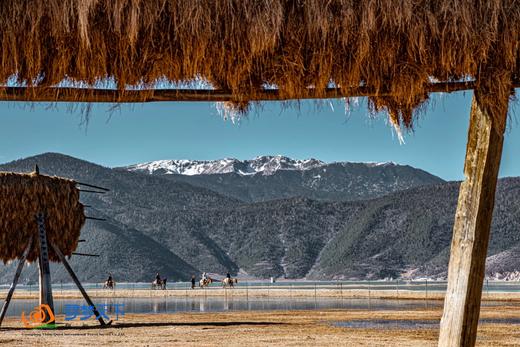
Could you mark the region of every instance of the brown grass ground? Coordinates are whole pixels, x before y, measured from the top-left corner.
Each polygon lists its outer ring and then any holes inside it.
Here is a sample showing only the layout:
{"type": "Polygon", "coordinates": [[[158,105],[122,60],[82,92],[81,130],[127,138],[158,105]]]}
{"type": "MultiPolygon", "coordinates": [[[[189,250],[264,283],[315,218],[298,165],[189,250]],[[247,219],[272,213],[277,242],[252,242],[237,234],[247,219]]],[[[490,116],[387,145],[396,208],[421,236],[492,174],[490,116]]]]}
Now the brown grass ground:
{"type": "MultiPolygon", "coordinates": [[[[213,313],[143,314],[128,314],[108,328],[99,329],[94,320],[84,324],[76,321],[70,326],[62,326],[55,330],[40,331],[24,329],[19,319],[8,318],[0,334],[0,345],[19,346],[97,346],[207,346],[224,344],[228,346],[263,346],[267,345],[294,346],[435,346],[439,329],[409,329],[387,328],[383,329],[349,328],[333,327],[330,322],[366,319],[377,320],[383,319],[400,320],[440,320],[441,308],[400,311],[334,310],[314,311],[264,311],[213,313]]],[[[479,326],[477,346],[520,346],[520,325],[484,323],[479,326]]],[[[520,318],[520,313],[517,307],[509,306],[482,307],[481,318],[520,318]]],[[[58,317],[58,322],[63,321],[63,317],[58,317]]]]}

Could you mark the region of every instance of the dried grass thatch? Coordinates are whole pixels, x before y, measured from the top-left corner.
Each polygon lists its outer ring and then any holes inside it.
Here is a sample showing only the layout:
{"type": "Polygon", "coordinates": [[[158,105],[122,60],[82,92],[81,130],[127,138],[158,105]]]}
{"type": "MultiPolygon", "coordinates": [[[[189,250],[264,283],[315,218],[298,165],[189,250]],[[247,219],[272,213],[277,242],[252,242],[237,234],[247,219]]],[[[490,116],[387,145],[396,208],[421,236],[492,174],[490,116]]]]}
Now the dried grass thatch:
{"type": "MultiPolygon", "coordinates": [[[[71,255],[77,246],[81,228],[85,221],[83,206],[79,201],[79,193],[74,181],[66,179],[35,174],[0,173],[0,258],[4,263],[20,257],[27,245],[31,236],[33,236],[33,246],[28,257],[28,261],[34,261],[38,259],[38,245],[39,239],[36,217],[39,212],[45,213],[46,230],[48,241],[53,242],[66,255],[71,255]]],[[[49,256],[51,261],[59,261],[53,251],[49,248],[49,256]]]]}
{"type": "Polygon", "coordinates": [[[0,81],[5,82],[15,74],[19,84],[46,86],[58,84],[64,80],[85,82],[91,85],[101,80],[113,78],[121,90],[131,86],[150,86],[158,80],[184,81],[202,77],[215,87],[230,90],[239,106],[248,101],[258,88],[266,84],[277,86],[283,96],[296,99],[304,97],[310,87],[321,92],[332,82],[341,87],[365,86],[392,93],[391,97],[370,97],[371,105],[375,110],[388,109],[394,124],[412,126],[412,110],[427,99],[426,86],[434,79],[441,81],[476,79],[478,90],[483,83],[491,108],[500,100],[506,100],[511,91],[511,80],[520,77],[520,2],[515,0],[219,0],[11,0],[0,2],[0,81]]]}

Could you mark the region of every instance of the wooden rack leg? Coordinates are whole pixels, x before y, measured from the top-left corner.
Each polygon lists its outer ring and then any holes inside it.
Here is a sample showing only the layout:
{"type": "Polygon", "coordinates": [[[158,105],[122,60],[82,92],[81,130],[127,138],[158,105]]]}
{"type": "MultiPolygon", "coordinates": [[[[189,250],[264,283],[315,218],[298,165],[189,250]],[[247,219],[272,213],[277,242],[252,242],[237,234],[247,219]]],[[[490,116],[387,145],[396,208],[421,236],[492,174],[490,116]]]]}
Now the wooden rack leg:
{"type": "Polygon", "coordinates": [[[12,283],[10,287],[0,313],[0,327],[2,323],[5,316],[11,300],[18,282],[20,276],[29,253],[32,245],[32,237],[31,237],[25,250],[21,258],[20,258],[18,266],[12,283]]]}
{"type": "Polygon", "coordinates": [[[70,266],[62,252],[59,249],[59,248],[52,243],[50,243],[52,248],[60,260],[80,291],[89,306],[93,307],[93,311],[102,326],[106,325],[105,321],[104,321],[99,312],[84,289],[79,280],[70,266]]]}

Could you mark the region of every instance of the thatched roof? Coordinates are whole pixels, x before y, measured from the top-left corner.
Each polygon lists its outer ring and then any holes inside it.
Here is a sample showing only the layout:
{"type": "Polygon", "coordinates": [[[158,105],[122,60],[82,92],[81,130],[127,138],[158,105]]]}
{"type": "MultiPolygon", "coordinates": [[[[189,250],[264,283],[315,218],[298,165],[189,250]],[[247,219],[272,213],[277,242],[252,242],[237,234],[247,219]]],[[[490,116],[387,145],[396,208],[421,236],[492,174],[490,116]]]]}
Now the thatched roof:
{"type": "MultiPolygon", "coordinates": [[[[71,255],[77,246],[81,228],[85,221],[83,206],[79,201],[79,192],[74,181],[66,179],[35,174],[24,174],[0,172],[0,259],[5,262],[21,257],[32,235],[33,237],[33,246],[28,257],[28,261],[35,261],[39,254],[37,246],[39,242],[38,229],[36,219],[37,214],[41,212],[45,215],[47,237],[48,241],[52,242],[66,255],[71,255]]],[[[58,261],[58,259],[50,248],[49,260],[58,261]]]]}
{"type": "Polygon", "coordinates": [[[283,98],[304,98],[312,87],[312,93],[325,96],[325,88],[331,83],[345,89],[362,86],[392,96],[371,96],[372,108],[389,110],[395,123],[408,125],[412,123],[411,111],[426,99],[428,87],[432,80],[445,81],[476,80],[476,89],[489,97],[487,104],[491,108],[511,93],[511,81],[520,77],[520,1],[513,0],[233,0],[10,0],[0,2],[0,82],[6,83],[14,75],[19,85],[51,86],[68,81],[78,81],[90,85],[112,78],[121,90],[131,86],[151,86],[161,79],[176,82],[202,78],[210,82],[213,87],[230,91],[239,106],[248,101],[265,85],[276,86],[283,98]]]}

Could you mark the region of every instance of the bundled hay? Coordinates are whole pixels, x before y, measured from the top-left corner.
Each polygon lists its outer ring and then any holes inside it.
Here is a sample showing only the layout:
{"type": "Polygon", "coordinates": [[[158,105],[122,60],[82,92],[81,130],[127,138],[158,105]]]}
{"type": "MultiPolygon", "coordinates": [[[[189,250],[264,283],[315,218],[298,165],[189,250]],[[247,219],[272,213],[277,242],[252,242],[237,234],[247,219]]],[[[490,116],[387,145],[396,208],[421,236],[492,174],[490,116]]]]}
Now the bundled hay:
{"type": "Polygon", "coordinates": [[[426,87],[432,78],[442,82],[476,78],[477,85],[492,95],[488,102],[489,107],[511,93],[511,80],[520,78],[520,2],[516,0],[328,0],[28,0],[0,1],[0,82],[5,82],[14,74],[19,84],[34,86],[52,86],[65,80],[93,84],[101,80],[113,78],[120,89],[136,86],[149,86],[162,79],[178,82],[203,77],[215,87],[230,90],[236,98],[239,110],[265,84],[277,86],[284,97],[298,99],[306,96],[310,87],[319,92],[332,82],[342,88],[369,86],[386,96],[370,98],[371,107],[376,110],[388,110],[395,125],[413,126],[412,111],[427,99],[426,87]]]}
{"type": "MultiPolygon", "coordinates": [[[[79,201],[79,193],[74,181],[66,179],[33,174],[0,173],[0,258],[4,263],[20,257],[26,247],[31,236],[33,236],[33,246],[28,257],[28,261],[34,261],[38,259],[38,244],[39,240],[36,216],[40,211],[44,213],[48,241],[54,243],[66,255],[70,255],[76,249],[81,228],[85,221],[83,206],[79,201]]],[[[49,248],[49,256],[51,261],[58,261],[56,255],[49,248]]]]}

